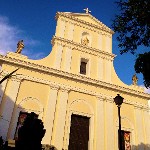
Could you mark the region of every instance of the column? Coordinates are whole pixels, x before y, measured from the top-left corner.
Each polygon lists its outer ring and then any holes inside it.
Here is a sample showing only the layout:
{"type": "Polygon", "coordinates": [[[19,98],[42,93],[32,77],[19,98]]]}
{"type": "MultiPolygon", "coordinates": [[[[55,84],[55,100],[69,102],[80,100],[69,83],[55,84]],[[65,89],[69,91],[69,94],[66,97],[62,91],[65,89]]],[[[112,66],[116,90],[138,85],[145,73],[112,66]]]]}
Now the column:
{"type": "Polygon", "coordinates": [[[8,86],[7,86],[8,88],[6,89],[4,103],[2,113],[2,118],[4,118],[0,120],[0,130],[1,136],[5,139],[7,138],[7,134],[9,127],[13,111],[17,97],[18,91],[19,91],[20,81],[16,79],[10,79],[12,80],[8,81],[8,86]]]}
{"type": "Polygon", "coordinates": [[[104,98],[100,97],[97,97],[97,101],[96,114],[96,150],[103,149],[105,149],[105,143],[104,138],[105,140],[104,134],[105,136],[104,127],[104,98]]]}
{"type": "Polygon", "coordinates": [[[97,71],[98,69],[97,73],[97,77],[99,80],[103,80],[104,72],[103,65],[104,67],[104,62],[103,58],[99,57],[101,58],[98,58],[98,66],[97,71]]]}
{"type": "Polygon", "coordinates": [[[114,128],[115,128],[113,120],[114,119],[113,106],[113,99],[111,99],[107,98],[105,104],[105,141],[106,145],[105,149],[109,150],[113,150],[115,149],[114,146],[114,137],[115,139],[114,132],[114,128]]]}
{"type": "Polygon", "coordinates": [[[68,90],[62,89],[64,90],[60,90],[58,94],[56,109],[54,124],[53,134],[52,138],[52,142],[51,144],[55,146],[58,150],[62,150],[63,146],[63,141],[65,129],[65,124],[66,120],[65,119],[66,115],[66,111],[68,99],[68,90]]]}
{"type": "Polygon", "coordinates": [[[58,87],[50,87],[49,99],[47,104],[46,109],[44,120],[44,127],[46,130],[45,136],[43,138],[42,143],[45,144],[50,144],[51,142],[52,134],[52,130],[54,121],[54,117],[56,106],[57,95],[58,91],[58,87]]]}

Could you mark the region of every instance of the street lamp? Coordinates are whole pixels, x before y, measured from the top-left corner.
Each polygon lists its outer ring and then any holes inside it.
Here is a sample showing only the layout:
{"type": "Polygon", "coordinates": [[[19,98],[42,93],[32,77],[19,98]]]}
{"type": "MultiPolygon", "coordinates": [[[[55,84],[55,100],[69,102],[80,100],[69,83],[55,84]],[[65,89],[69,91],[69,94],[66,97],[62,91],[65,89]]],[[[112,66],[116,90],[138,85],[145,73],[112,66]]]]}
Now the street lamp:
{"type": "Polygon", "coordinates": [[[118,112],[119,124],[119,136],[118,134],[119,138],[118,136],[119,144],[119,150],[122,150],[122,143],[121,130],[121,123],[120,110],[121,106],[123,102],[123,99],[125,98],[121,97],[118,93],[117,95],[114,99],[114,101],[118,108],[118,112]]]}

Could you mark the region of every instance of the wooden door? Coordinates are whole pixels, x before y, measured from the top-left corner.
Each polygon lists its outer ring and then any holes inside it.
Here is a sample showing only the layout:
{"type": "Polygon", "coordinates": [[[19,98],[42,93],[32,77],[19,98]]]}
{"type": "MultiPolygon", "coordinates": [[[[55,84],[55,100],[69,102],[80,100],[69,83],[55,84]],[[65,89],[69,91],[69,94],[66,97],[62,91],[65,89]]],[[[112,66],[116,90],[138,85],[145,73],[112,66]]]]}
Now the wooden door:
{"type": "Polygon", "coordinates": [[[69,149],[67,150],[88,150],[89,133],[89,118],[87,117],[82,116],[78,115],[74,115],[74,113],[71,117],[71,123],[70,134],[69,145],[69,149]]]}

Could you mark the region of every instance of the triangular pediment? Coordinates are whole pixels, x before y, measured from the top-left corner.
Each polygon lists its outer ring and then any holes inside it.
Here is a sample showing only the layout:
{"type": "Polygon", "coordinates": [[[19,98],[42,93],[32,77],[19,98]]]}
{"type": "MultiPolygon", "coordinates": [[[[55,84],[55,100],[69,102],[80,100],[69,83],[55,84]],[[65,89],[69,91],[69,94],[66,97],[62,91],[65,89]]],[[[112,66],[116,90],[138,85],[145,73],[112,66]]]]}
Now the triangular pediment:
{"type": "Polygon", "coordinates": [[[114,32],[108,27],[100,21],[90,14],[88,13],[79,13],[65,12],[58,12],[58,14],[62,14],[62,15],[70,17],[75,20],[80,22],[87,23],[89,25],[97,27],[102,29],[102,28],[106,31],[108,31],[112,33],[113,35],[114,32]]]}
{"type": "Polygon", "coordinates": [[[89,14],[83,13],[85,14],[73,14],[74,17],[78,19],[82,20],[95,25],[100,26],[105,25],[101,23],[103,22],[101,22],[97,19],[91,15],[89,14]]]}

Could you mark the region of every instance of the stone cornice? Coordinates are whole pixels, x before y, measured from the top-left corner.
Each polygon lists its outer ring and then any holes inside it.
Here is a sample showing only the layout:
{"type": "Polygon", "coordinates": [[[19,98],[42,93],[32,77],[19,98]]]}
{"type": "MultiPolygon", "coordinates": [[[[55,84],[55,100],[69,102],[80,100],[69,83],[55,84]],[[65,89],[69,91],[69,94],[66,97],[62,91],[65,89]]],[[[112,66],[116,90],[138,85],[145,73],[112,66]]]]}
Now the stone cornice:
{"type": "MultiPolygon", "coordinates": [[[[61,12],[57,12],[55,18],[58,19],[59,17],[60,16],[70,19],[76,22],[77,23],[78,23],[82,24],[83,27],[85,27],[85,25],[89,26],[97,30],[101,30],[107,32],[111,34],[114,34],[114,31],[113,31],[101,22],[91,15],[90,14],[83,14],[85,15],[89,16],[91,19],[100,24],[98,25],[100,26],[96,25],[95,25],[91,23],[85,21],[74,17],[75,14],[73,13],[67,13],[61,12]]],[[[80,14],[80,15],[84,15],[82,14],[80,14]]]]}
{"type": "MultiPolygon", "coordinates": [[[[59,83],[46,80],[42,79],[29,76],[19,74],[18,76],[17,74],[12,78],[15,78],[21,82],[21,80],[26,80],[35,82],[44,84],[49,85],[51,89],[56,90],[61,90],[62,92],[66,92],[68,93],[69,91],[73,91],[82,93],[94,96],[98,97],[97,98],[97,100],[105,101],[110,103],[114,103],[114,99],[113,99],[114,97],[93,91],[92,91],[78,87],[76,87],[72,85],[66,85],[59,83]]],[[[137,102],[130,100],[124,99],[124,102],[122,103],[132,105],[136,108],[139,109],[143,109],[147,111],[149,111],[150,109],[147,104],[143,104],[139,102],[137,102]]],[[[9,73],[5,71],[2,75],[4,76],[5,75],[9,73]]]]}
{"type": "Polygon", "coordinates": [[[4,63],[12,65],[23,68],[30,70],[34,70],[40,72],[38,73],[46,74],[50,74],[55,76],[56,75],[61,77],[62,78],[66,78],[70,80],[73,80],[78,82],[82,82],[86,84],[93,85],[93,86],[107,88],[105,89],[116,91],[122,93],[124,93],[141,97],[148,100],[150,99],[150,95],[140,91],[136,90],[121,86],[110,83],[109,83],[102,81],[90,78],[90,77],[85,76],[78,74],[74,74],[63,71],[48,67],[40,65],[30,62],[29,63],[26,59],[25,61],[13,58],[6,56],[0,55],[0,61],[3,61],[4,63]]]}
{"type": "Polygon", "coordinates": [[[53,46],[55,42],[56,43],[57,43],[63,46],[65,46],[69,47],[73,50],[77,50],[87,53],[97,56],[107,59],[112,61],[114,59],[116,55],[106,52],[102,51],[103,50],[98,49],[83,45],[84,44],[77,43],[70,40],[65,39],[60,37],[53,36],[52,40],[51,42],[53,46]]]}

